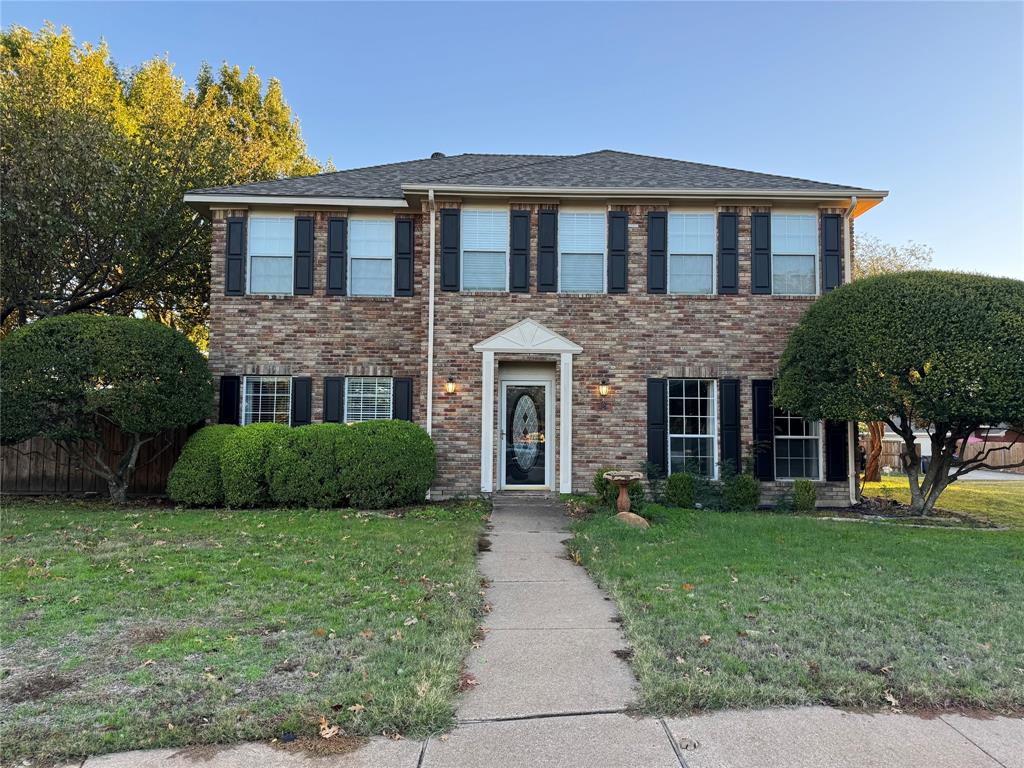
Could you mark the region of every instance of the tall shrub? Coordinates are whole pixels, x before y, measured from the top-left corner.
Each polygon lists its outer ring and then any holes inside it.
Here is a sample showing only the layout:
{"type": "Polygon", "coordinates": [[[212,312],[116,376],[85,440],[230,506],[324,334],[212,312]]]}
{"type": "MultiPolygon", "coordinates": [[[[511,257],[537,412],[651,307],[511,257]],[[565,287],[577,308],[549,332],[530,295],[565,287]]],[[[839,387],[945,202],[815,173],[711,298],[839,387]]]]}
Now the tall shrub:
{"type": "Polygon", "coordinates": [[[237,426],[224,424],[206,426],[191,436],[182,451],[169,475],[167,483],[167,494],[174,502],[194,506],[218,506],[224,503],[224,493],[221,472],[221,454],[224,442],[237,426]]]}
{"type": "Polygon", "coordinates": [[[273,447],[285,438],[291,428],[279,423],[257,423],[242,427],[230,433],[222,446],[221,467],[225,503],[231,507],[255,507],[265,505],[271,501],[267,476],[267,466],[273,447]]]}
{"type": "Polygon", "coordinates": [[[345,502],[337,456],[337,444],[351,428],[340,424],[312,424],[291,429],[270,447],[267,469],[267,475],[270,500],[275,504],[283,506],[304,506],[320,508],[339,506],[345,502]]]}

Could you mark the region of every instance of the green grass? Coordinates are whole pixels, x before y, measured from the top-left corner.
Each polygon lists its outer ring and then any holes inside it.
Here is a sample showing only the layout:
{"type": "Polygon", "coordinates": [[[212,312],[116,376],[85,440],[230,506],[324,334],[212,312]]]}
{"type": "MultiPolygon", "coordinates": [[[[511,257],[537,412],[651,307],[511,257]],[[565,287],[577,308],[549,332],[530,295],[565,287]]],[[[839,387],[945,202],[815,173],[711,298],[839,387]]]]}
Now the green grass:
{"type": "MultiPolygon", "coordinates": [[[[1018,481],[971,481],[966,474],[966,479],[958,480],[944,490],[937,503],[938,508],[982,518],[1001,525],[1024,529],[1024,476],[1018,481]]],[[[910,503],[909,480],[903,475],[891,475],[876,483],[866,483],[863,495],[891,498],[902,503],[910,503]]]]}
{"type": "Polygon", "coordinates": [[[641,684],[641,707],[650,714],[673,715],[707,709],[817,703],[868,708],[891,706],[890,695],[904,708],[969,707],[1021,712],[1024,703],[1024,533],[1015,531],[919,529],[859,522],[836,522],[766,513],[722,513],[670,510],[652,505],[644,510],[654,523],[648,532],[625,527],[606,514],[576,523],[574,548],[585,567],[617,601],[634,653],[632,664],[641,684]]]}
{"type": "Polygon", "coordinates": [[[287,731],[314,735],[321,714],[352,735],[402,733],[417,736],[451,727],[462,662],[477,627],[481,602],[475,543],[488,507],[480,502],[408,511],[404,519],[357,515],[351,511],[115,509],[86,503],[5,503],[0,610],[4,698],[0,704],[0,737],[4,762],[29,757],[46,760],[129,749],[270,738],[287,731]]]}

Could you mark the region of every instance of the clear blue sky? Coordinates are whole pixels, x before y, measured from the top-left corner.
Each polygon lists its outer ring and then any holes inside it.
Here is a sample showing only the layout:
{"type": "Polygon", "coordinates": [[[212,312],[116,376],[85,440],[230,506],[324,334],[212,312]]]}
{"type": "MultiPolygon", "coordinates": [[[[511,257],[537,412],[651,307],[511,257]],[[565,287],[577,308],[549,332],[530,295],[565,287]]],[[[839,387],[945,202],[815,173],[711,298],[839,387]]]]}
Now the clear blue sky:
{"type": "Polygon", "coordinates": [[[202,61],[254,66],[262,77],[278,76],[313,155],[344,168],[427,156],[433,151],[572,153],[610,148],[889,190],[890,199],[858,220],[858,230],[895,242],[914,239],[934,246],[937,266],[1024,277],[1024,3],[852,3],[506,4],[88,3],[4,2],[1,22],[37,28],[46,20],[71,27],[78,41],[105,38],[118,65],[127,67],[164,52],[190,82],[202,61]]]}

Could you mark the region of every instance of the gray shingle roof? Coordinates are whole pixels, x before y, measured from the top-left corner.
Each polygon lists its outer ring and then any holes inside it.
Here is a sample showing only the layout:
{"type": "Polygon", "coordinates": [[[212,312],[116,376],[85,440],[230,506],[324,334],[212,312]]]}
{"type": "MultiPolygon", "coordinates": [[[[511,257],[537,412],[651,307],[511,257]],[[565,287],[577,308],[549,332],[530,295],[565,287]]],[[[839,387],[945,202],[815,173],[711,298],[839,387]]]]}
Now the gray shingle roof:
{"type": "Polygon", "coordinates": [[[487,187],[546,188],[734,190],[851,192],[864,191],[860,188],[609,150],[575,155],[525,155],[465,154],[423,159],[313,175],[207,189],[192,190],[192,194],[250,195],[364,198],[403,198],[402,185],[423,185],[427,184],[487,187]]]}

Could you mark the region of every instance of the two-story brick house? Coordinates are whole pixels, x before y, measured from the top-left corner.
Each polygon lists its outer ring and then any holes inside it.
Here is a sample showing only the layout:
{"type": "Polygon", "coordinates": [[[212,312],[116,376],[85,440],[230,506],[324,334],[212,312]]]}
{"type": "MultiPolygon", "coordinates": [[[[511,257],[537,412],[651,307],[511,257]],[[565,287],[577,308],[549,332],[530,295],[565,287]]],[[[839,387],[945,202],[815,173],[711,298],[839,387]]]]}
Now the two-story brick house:
{"type": "Polygon", "coordinates": [[[293,424],[385,418],[410,418],[431,432],[439,452],[435,496],[520,489],[587,490],[600,466],[640,469],[647,461],[673,472],[689,466],[716,477],[724,464],[753,456],[769,500],[799,476],[819,481],[819,503],[849,503],[852,466],[851,424],[814,424],[771,407],[771,380],[790,331],[814,298],[842,283],[850,273],[853,219],[883,200],[884,192],[611,151],[571,156],[457,155],[193,192],[185,199],[213,222],[210,366],[220,381],[218,411],[221,422],[279,421],[293,424]]]}

